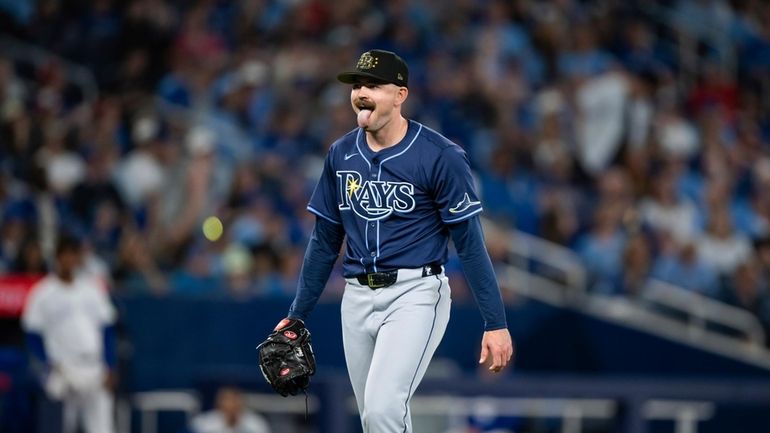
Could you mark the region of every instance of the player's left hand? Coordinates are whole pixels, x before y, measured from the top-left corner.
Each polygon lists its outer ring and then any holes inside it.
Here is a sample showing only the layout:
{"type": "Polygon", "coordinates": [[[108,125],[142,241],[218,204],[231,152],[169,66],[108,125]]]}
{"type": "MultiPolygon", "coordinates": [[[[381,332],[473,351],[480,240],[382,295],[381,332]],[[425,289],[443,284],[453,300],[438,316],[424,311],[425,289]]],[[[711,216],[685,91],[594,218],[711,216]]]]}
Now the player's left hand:
{"type": "Polygon", "coordinates": [[[508,363],[511,359],[514,351],[513,344],[509,331],[506,329],[501,329],[497,330],[489,331],[484,332],[481,344],[481,357],[478,364],[482,364],[489,359],[490,363],[489,370],[496,373],[501,371],[508,363]]]}

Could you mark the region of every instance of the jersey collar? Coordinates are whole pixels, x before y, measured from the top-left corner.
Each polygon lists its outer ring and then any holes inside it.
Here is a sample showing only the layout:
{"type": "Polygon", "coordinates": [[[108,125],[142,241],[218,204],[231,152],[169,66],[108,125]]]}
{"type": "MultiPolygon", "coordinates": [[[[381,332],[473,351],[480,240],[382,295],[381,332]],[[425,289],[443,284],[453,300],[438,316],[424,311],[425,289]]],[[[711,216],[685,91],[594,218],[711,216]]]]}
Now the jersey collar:
{"type": "Polygon", "coordinates": [[[376,163],[392,155],[394,155],[402,151],[412,142],[419,130],[419,124],[411,119],[407,119],[408,123],[408,127],[407,132],[403,138],[395,145],[374,153],[366,142],[366,135],[362,132],[357,135],[357,140],[356,145],[358,149],[366,159],[367,161],[376,163]]]}

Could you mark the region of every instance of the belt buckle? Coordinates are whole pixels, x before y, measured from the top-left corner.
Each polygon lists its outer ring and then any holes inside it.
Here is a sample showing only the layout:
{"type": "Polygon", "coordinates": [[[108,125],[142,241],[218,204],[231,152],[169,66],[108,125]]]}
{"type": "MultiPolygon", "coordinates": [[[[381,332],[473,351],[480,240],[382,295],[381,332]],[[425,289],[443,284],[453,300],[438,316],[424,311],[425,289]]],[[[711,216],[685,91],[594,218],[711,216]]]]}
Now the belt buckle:
{"type": "Polygon", "coordinates": [[[369,287],[372,288],[380,288],[386,286],[383,283],[377,284],[374,279],[377,275],[376,273],[371,273],[367,274],[367,282],[369,287]]]}
{"type": "Polygon", "coordinates": [[[435,275],[439,275],[442,271],[441,265],[431,264],[423,266],[422,273],[422,277],[432,276],[435,275]]]}

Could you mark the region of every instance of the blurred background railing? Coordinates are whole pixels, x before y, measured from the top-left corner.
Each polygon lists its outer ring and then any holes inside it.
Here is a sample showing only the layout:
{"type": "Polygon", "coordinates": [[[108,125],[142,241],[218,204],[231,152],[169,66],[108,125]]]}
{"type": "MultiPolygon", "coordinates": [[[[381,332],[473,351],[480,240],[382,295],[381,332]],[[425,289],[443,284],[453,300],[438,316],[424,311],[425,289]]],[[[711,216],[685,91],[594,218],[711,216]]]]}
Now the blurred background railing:
{"type": "Polygon", "coordinates": [[[588,293],[586,271],[579,259],[572,251],[554,243],[517,231],[507,233],[487,222],[487,228],[494,236],[505,235],[509,238],[506,265],[501,267],[504,286],[513,288],[518,296],[528,297],[560,307],[575,308],[587,314],[602,318],[614,318],[648,332],[665,334],[701,348],[719,347],[720,352],[746,359],[761,359],[763,365],[770,366],[770,352],[765,347],[766,338],[763,327],[756,316],[744,310],[662,281],[650,279],[638,298],[612,297],[588,293]]]}
{"type": "MultiPolygon", "coordinates": [[[[29,44],[10,36],[0,34],[0,51],[5,59],[10,59],[20,67],[27,67],[33,70],[42,68],[50,63],[58,63],[62,66],[66,79],[78,87],[86,103],[95,103],[99,95],[99,88],[91,70],[79,64],[68,61],[60,56],[37,45],[29,44]]],[[[27,79],[26,84],[34,87],[34,81],[27,79]]]]}

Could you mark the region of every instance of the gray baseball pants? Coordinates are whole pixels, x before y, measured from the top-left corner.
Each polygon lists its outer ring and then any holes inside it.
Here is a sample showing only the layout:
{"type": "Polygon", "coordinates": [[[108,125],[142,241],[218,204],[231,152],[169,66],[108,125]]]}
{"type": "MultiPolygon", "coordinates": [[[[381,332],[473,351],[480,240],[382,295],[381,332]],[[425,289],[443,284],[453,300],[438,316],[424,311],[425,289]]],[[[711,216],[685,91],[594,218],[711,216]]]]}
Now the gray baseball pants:
{"type": "Polygon", "coordinates": [[[348,371],[355,395],[364,433],[412,433],[412,426],[409,402],[426,371],[429,363],[443,336],[449,320],[451,299],[448,280],[444,273],[423,277],[421,269],[399,269],[397,282],[389,287],[373,289],[361,284],[355,279],[348,279],[343,296],[341,310],[344,349],[348,371]]]}

